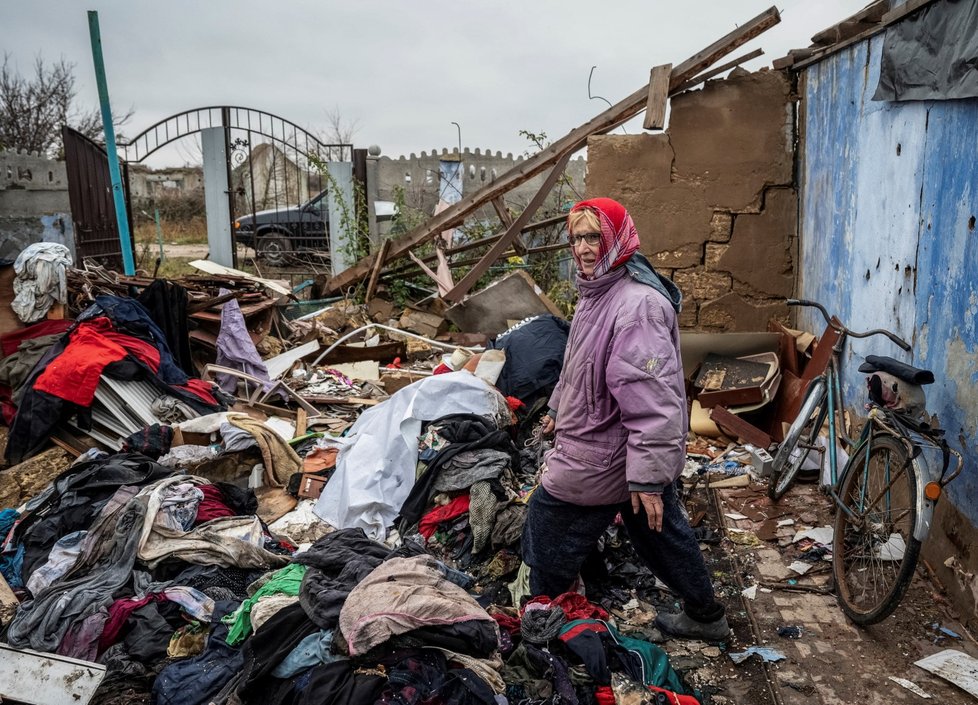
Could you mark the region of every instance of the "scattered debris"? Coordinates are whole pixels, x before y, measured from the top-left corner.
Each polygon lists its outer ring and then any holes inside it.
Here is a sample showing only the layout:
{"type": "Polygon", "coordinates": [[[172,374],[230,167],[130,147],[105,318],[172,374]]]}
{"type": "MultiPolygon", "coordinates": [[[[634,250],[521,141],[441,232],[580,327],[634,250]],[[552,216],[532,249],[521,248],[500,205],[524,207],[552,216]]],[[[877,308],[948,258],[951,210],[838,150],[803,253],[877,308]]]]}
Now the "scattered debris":
{"type": "Polygon", "coordinates": [[[747,660],[750,656],[755,655],[761,658],[764,662],[771,663],[777,662],[787,658],[785,654],[778,650],[770,647],[752,646],[742,652],[732,652],[728,654],[732,661],[736,664],[740,664],[747,660]]]}
{"type": "Polygon", "coordinates": [[[918,696],[925,699],[932,699],[932,696],[913,682],[903,678],[892,676],[888,676],[888,679],[894,682],[918,696]]]}
{"type": "Polygon", "coordinates": [[[948,649],[915,662],[915,665],[948,681],[973,696],[978,698],[978,660],[960,651],[948,649]]]}

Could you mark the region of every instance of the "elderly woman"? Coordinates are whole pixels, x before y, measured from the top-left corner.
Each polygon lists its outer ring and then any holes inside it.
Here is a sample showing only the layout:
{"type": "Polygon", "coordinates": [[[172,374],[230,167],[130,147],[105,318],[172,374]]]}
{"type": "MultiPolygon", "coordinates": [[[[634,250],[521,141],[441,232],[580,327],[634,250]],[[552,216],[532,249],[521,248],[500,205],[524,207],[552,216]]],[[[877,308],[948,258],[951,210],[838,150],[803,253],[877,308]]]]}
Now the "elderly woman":
{"type": "Polygon", "coordinates": [[[659,629],[674,636],[720,641],[729,634],[724,608],[716,600],[706,566],[673,484],[684,467],[688,420],[677,320],[682,295],[672,282],[658,274],[640,253],[637,229],[624,207],[612,199],[598,198],[578,203],[568,215],[568,232],[578,271],[579,300],[572,323],[561,377],[550,400],[551,410],[542,427],[545,434],[556,432],[555,446],[547,455],[540,485],[532,496],[523,536],[524,560],[530,567],[530,592],[553,597],[568,590],[577,578],[582,563],[619,512],[638,555],[660,579],[685,600],[683,612],[657,616],[659,629]]]}

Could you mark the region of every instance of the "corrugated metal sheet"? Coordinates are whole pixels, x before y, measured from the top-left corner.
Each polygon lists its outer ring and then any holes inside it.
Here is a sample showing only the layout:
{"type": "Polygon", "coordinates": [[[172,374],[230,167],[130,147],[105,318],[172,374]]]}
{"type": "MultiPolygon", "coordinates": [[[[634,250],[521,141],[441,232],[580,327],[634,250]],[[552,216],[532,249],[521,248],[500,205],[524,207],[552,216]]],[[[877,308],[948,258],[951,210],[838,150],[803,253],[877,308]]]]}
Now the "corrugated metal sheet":
{"type": "MultiPolygon", "coordinates": [[[[928,409],[937,414],[951,441],[966,453],[965,472],[949,489],[956,507],[978,524],[978,504],[966,499],[978,496],[978,339],[975,334],[978,308],[978,234],[974,221],[978,211],[978,100],[901,103],[871,102],[878,79],[883,35],[877,35],[809,67],[803,73],[805,115],[802,169],[800,296],[819,300],[854,328],[888,327],[915,343],[914,356],[906,355],[883,339],[851,342],[846,379],[846,402],[858,408],[864,399],[864,382],[854,363],[867,354],[887,354],[934,370],[938,383],[927,387],[928,409]]],[[[822,321],[806,315],[801,322],[820,332],[822,321]]]]}

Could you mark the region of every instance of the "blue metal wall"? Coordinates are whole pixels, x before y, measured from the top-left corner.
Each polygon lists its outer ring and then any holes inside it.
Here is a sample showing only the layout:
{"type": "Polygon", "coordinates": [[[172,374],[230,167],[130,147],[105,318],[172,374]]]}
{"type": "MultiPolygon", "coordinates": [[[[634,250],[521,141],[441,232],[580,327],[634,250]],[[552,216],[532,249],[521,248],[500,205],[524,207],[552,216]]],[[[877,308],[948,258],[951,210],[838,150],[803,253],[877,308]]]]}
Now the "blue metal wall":
{"type": "MultiPolygon", "coordinates": [[[[934,370],[938,383],[927,387],[928,409],[938,417],[952,444],[966,451],[965,472],[949,489],[953,503],[978,526],[978,402],[978,225],[978,100],[887,103],[870,101],[878,81],[883,35],[879,34],[807,68],[803,71],[804,128],[801,156],[800,270],[799,295],[821,301],[853,329],[887,327],[914,343],[914,354],[905,354],[885,339],[851,340],[845,375],[847,404],[859,410],[865,397],[863,377],[855,369],[866,354],[886,354],[934,370]]],[[[800,323],[819,333],[825,325],[817,315],[803,314],[800,323]]]]}

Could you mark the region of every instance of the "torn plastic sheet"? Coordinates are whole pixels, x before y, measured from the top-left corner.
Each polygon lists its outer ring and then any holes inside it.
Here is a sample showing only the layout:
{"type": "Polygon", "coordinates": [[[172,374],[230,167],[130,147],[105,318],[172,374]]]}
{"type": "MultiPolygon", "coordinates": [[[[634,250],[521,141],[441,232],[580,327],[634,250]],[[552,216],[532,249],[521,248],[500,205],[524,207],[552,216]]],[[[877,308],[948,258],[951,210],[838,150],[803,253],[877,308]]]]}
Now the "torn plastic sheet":
{"type": "Polygon", "coordinates": [[[880,77],[873,101],[946,100],[978,97],[978,5],[972,0],[946,0],[930,4],[915,13],[887,28],[880,63],[880,77]]]}
{"type": "Polygon", "coordinates": [[[470,413],[488,416],[497,421],[502,412],[509,413],[505,400],[496,390],[469,372],[461,371],[425,378],[400,390],[388,399],[364,412],[352,426],[347,437],[338,440],[339,450],[335,472],[326,485],[314,509],[317,516],[337,528],[362,528],[371,538],[382,540],[414,485],[422,421],[431,421],[449,414],[470,413]]]}
{"type": "Polygon", "coordinates": [[[757,655],[764,661],[770,663],[777,662],[786,658],[784,653],[776,649],[768,647],[751,646],[743,652],[729,653],[731,660],[736,664],[742,663],[752,655],[757,655]]]}

